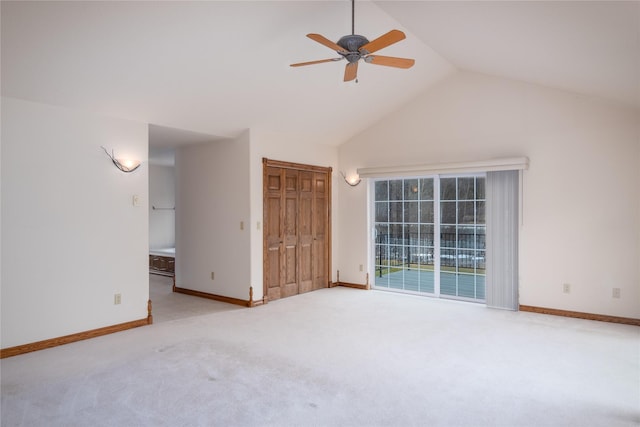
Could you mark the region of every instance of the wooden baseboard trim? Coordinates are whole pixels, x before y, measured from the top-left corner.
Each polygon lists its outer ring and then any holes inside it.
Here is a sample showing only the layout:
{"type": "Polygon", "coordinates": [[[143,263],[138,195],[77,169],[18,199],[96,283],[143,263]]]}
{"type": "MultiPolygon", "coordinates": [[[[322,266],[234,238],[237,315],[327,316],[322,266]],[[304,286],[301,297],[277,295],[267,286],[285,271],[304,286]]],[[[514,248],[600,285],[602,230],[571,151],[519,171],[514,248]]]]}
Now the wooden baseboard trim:
{"type": "Polygon", "coordinates": [[[364,290],[368,290],[370,289],[369,282],[369,275],[367,272],[366,277],[366,284],[362,285],[363,284],[357,284],[345,282],[341,282],[340,279],[340,272],[341,271],[337,270],[337,278],[336,282],[333,282],[330,287],[340,286],[347,287],[364,290]]]}
{"type": "Polygon", "coordinates": [[[254,300],[253,297],[253,288],[251,285],[249,288],[249,300],[247,306],[251,308],[254,307],[266,304],[268,303],[268,297],[266,296],[262,296],[264,297],[260,300],[254,300]]]}
{"type": "MultiPolygon", "coordinates": [[[[213,300],[242,306],[247,307],[252,307],[251,302],[255,305],[259,305],[258,302],[260,301],[252,301],[235,298],[194,290],[174,286],[174,292],[190,295],[213,300]]],[[[259,303],[262,304],[262,302],[259,303]]]]}
{"type": "Polygon", "coordinates": [[[0,359],[11,357],[27,353],[54,347],[106,335],[134,328],[148,325],[152,323],[152,319],[150,315],[146,318],[137,320],[100,328],[36,342],[2,349],[0,349],[0,359]]]}
{"type": "Polygon", "coordinates": [[[268,297],[266,296],[259,300],[253,300],[253,287],[249,286],[249,300],[244,300],[225,296],[199,291],[183,288],[176,286],[176,277],[174,274],[173,279],[173,284],[172,288],[173,292],[199,297],[246,307],[252,308],[258,306],[268,304],[268,297]]]}
{"type": "Polygon", "coordinates": [[[256,307],[262,305],[264,305],[268,303],[268,301],[266,297],[262,298],[264,299],[258,300],[252,300],[249,302],[247,306],[251,308],[256,307]]]}
{"type": "Polygon", "coordinates": [[[345,282],[336,282],[336,286],[339,286],[352,288],[364,290],[369,290],[369,286],[366,284],[357,284],[345,282]]]}
{"type": "Polygon", "coordinates": [[[588,313],[571,311],[556,309],[539,307],[524,305],[520,305],[519,310],[521,311],[560,316],[607,322],[631,325],[640,326],[640,319],[621,317],[606,315],[588,313]]]}

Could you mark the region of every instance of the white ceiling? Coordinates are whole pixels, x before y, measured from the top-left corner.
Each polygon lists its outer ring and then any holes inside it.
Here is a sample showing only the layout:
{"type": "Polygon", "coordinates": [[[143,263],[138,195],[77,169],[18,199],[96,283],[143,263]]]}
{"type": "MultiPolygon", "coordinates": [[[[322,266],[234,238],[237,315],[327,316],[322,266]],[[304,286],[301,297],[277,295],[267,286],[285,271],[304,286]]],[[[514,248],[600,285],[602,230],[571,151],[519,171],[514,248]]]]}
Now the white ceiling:
{"type": "Polygon", "coordinates": [[[611,99],[640,107],[640,1],[574,1],[486,2],[482,1],[460,2],[428,2],[384,1],[379,3],[381,8],[400,22],[415,35],[458,68],[514,79],[611,99]]]}
{"type": "Polygon", "coordinates": [[[151,132],[152,144],[160,147],[209,139],[234,137],[247,128],[270,131],[308,143],[339,145],[456,70],[463,69],[550,86],[640,106],[640,2],[498,2],[356,1],[356,32],[372,39],[394,28],[407,32],[407,39],[379,52],[384,55],[416,58],[416,65],[409,71],[360,63],[358,83],[342,83],[344,61],[291,69],[290,63],[335,57],[336,53],[304,36],[313,31],[335,41],[352,30],[350,1],[147,2],[2,2],[2,95],[87,110],[102,114],[155,124],[151,132]]]}

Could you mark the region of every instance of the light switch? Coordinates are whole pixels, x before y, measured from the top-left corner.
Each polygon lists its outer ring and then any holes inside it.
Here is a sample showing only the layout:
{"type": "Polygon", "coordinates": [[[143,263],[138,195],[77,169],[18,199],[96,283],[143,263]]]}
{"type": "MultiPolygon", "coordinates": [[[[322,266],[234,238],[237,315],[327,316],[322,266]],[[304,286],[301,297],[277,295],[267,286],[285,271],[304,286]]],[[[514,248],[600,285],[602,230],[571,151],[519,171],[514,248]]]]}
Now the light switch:
{"type": "Polygon", "coordinates": [[[132,198],[132,202],[133,206],[137,207],[140,206],[140,197],[137,195],[133,195],[132,198]]]}

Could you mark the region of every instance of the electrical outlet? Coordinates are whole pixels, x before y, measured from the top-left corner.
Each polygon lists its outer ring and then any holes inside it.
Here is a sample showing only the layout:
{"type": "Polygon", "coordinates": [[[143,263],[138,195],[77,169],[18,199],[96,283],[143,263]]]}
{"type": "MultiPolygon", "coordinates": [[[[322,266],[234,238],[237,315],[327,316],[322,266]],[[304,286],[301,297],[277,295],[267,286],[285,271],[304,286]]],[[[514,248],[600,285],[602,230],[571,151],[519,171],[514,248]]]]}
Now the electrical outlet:
{"type": "Polygon", "coordinates": [[[362,272],[363,272],[363,266],[361,263],[359,266],[359,271],[362,272]]]}
{"type": "Polygon", "coordinates": [[[571,285],[568,283],[564,283],[563,286],[563,292],[568,294],[568,292],[569,294],[571,289],[571,285]]]}
{"type": "Polygon", "coordinates": [[[240,223],[240,230],[244,230],[244,223],[242,220],[240,223]]]}
{"type": "Polygon", "coordinates": [[[211,272],[211,280],[214,280],[215,278],[214,272],[211,272]]]}
{"type": "Polygon", "coordinates": [[[116,293],[115,295],[114,293],[114,305],[118,305],[121,304],[121,295],[120,293],[116,293]]]}
{"type": "Polygon", "coordinates": [[[621,292],[620,288],[613,288],[612,291],[612,297],[615,298],[620,298],[621,296],[621,292]]]}

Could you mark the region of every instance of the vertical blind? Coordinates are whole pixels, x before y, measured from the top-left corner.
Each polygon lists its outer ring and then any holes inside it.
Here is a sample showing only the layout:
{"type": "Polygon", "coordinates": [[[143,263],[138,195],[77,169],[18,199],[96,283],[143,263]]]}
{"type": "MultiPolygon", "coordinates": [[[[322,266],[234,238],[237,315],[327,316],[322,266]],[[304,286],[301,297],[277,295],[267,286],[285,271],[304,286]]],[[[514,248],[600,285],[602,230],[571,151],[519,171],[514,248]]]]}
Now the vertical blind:
{"type": "Polygon", "coordinates": [[[519,198],[519,171],[510,171],[487,172],[486,183],[487,200],[486,205],[486,224],[487,228],[486,245],[486,303],[488,307],[516,310],[518,309],[518,240],[519,218],[518,212],[519,198]]]}

